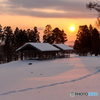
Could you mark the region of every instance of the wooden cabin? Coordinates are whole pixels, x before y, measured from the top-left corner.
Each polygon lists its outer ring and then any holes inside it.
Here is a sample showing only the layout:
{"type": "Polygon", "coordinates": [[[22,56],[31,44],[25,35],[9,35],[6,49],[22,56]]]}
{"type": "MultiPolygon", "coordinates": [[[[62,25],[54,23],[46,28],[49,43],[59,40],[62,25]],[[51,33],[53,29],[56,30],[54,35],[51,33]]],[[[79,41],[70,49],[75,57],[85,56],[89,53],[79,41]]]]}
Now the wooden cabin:
{"type": "Polygon", "coordinates": [[[72,52],[74,49],[70,47],[65,44],[53,44],[53,46],[54,46],[59,49],[60,49],[60,52],[58,53],[58,57],[70,57],[71,50],[72,52]]]}
{"type": "Polygon", "coordinates": [[[20,54],[20,56],[21,60],[36,59],[42,60],[43,59],[53,59],[57,56],[56,55],[60,50],[52,45],[48,43],[35,43],[29,42],[20,47],[15,51],[19,54],[20,54]]]}

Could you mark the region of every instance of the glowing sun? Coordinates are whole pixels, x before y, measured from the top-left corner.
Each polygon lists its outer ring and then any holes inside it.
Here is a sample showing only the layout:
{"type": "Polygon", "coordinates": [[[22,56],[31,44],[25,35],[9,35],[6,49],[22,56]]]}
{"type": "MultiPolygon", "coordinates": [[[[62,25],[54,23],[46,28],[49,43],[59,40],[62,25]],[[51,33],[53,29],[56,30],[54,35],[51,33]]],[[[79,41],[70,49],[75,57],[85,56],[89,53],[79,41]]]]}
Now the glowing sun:
{"type": "Polygon", "coordinates": [[[74,25],[73,27],[72,25],[70,28],[70,32],[71,30],[73,32],[75,29],[74,25]]]}

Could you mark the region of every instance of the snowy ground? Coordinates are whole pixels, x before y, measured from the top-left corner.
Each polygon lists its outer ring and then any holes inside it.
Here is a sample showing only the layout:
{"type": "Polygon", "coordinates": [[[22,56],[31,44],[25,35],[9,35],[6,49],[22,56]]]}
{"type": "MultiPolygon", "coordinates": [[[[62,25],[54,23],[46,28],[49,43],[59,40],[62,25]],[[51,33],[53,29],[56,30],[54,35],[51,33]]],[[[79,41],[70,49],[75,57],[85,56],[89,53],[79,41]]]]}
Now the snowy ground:
{"type": "Polygon", "coordinates": [[[1,64],[0,67],[0,100],[99,100],[100,98],[100,57],[79,57],[74,55],[74,57],[72,54],[71,58],[64,58],[52,60],[43,61],[33,60],[16,61],[8,63],[9,64],[1,64]],[[78,92],[98,92],[98,96],[79,96],[71,97],[70,94],[71,91],[78,92]],[[32,65],[27,65],[30,63],[32,63],[32,65]]]}

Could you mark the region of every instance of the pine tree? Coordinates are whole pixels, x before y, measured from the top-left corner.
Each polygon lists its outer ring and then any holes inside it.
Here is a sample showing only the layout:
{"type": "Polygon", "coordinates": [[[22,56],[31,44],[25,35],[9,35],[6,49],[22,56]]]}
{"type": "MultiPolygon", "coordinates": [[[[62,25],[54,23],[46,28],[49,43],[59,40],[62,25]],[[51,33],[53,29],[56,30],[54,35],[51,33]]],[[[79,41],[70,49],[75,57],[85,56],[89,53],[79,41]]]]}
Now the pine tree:
{"type": "Polygon", "coordinates": [[[51,25],[47,25],[45,28],[44,34],[43,37],[43,42],[46,43],[50,43],[50,44],[54,43],[54,41],[52,35],[52,29],[51,25]]]}
{"type": "Polygon", "coordinates": [[[40,42],[40,39],[39,34],[40,34],[37,29],[37,27],[34,27],[34,30],[30,30],[30,29],[27,30],[27,34],[29,42],[40,42]]]}
{"type": "Polygon", "coordinates": [[[67,36],[65,32],[64,31],[63,29],[62,32],[59,28],[55,28],[53,31],[51,25],[47,25],[45,30],[44,33],[43,38],[43,42],[50,43],[50,44],[57,43],[65,43],[67,40],[67,36]]]}
{"type": "Polygon", "coordinates": [[[77,36],[77,38],[74,45],[74,48],[81,56],[82,53],[83,57],[85,54],[86,56],[89,51],[90,53],[91,47],[91,36],[89,32],[89,30],[87,26],[88,25],[83,25],[85,26],[79,26],[79,28],[78,32],[76,36],[77,36]],[[77,51],[77,50],[78,50],[79,51],[77,51]]]}
{"type": "Polygon", "coordinates": [[[61,31],[59,28],[55,28],[53,31],[54,44],[55,43],[63,43],[67,41],[67,36],[64,32],[64,30],[61,31]]]}
{"type": "Polygon", "coordinates": [[[40,34],[37,29],[37,27],[34,27],[34,42],[40,42],[40,39],[39,34],[40,34]]]}
{"type": "Polygon", "coordinates": [[[2,41],[2,26],[0,24],[0,45],[2,41]]]}
{"type": "Polygon", "coordinates": [[[13,48],[13,37],[14,39],[13,34],[11,27],[9,26],[6,27],[4,27],[4,32],[3,33],[5,37],[4,51],[7,57],[7,62],[11,61],[12,60],[13,48]]]}
{"type": "Polygon", "coordinates": [[[95,27],[94,29],[91,36],[92,48],[92,50],[95,55],[95,56],[99,56],[97,55],[100,54],[100,37],[99,33],[95,27]]]}

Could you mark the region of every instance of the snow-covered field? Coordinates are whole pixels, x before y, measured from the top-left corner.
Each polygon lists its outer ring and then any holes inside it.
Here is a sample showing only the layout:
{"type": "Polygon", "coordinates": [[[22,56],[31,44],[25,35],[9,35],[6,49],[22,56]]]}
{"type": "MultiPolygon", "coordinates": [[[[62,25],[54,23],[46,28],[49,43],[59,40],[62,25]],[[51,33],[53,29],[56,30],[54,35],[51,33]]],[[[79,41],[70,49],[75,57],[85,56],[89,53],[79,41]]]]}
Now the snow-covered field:
{"type": "Polygon", "coordinates": [[[100,100],[100,57],[80,57],[75,55],[71,55],[71,58],[64,58],[52,60],[48,60],[42,61],[34,60],[14,61],[7,64],[1,64],[0,67],[0,100],[100,100]],[[98,96],[79,96],[71,97],[70,94],[71,91],[78,92],[98,92],[98,96]],[[29,63],[32,63],[32,65],[29,65],[29,63]]]}

